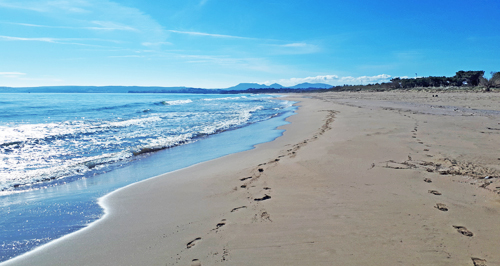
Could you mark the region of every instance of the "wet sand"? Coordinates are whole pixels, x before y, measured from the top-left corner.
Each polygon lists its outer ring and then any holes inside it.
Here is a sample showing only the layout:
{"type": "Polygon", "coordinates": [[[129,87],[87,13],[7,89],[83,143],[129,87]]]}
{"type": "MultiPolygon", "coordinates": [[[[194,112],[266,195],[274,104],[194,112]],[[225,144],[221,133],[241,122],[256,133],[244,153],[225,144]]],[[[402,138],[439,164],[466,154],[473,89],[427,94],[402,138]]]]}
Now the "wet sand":
{"type": "Polygon", "coordinates": [[[450,93],[432,97],[431,93],[346,93],[334,93],[293,95],[288,97],[300,101],[297,114],[289,118],[290,124],[282,127],[286,133],[274,141],[258,145],[256,149],[227,156],[131,185],[102,199],[108,211],[106,217],[88,228],[5,264],[10,265],[337,265],[499,265],[500,222],[500,95],[491,93],[450,93]]]}

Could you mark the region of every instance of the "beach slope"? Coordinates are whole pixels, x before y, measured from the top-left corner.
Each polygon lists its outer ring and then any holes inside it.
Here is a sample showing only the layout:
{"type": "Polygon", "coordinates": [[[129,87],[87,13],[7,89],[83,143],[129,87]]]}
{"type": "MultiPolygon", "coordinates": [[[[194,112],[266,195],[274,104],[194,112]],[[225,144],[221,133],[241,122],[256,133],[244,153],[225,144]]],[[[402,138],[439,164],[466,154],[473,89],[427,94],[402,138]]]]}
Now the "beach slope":
{"type": "Polygon", "coordinates": [[[498,246],[500,242],[500,177],[499,155],[500,131],[499,97],[495,94],[447,94],[436,97],[428,93],[345,93],[301,94],[288,97],[301,102],[297,114],[288,118],[283,136],[248,151],[230,155],[132,185],[113,193],[102,200],[108,214],[90,227],[1,265],[318,265],[500,265],[498,246]]]}

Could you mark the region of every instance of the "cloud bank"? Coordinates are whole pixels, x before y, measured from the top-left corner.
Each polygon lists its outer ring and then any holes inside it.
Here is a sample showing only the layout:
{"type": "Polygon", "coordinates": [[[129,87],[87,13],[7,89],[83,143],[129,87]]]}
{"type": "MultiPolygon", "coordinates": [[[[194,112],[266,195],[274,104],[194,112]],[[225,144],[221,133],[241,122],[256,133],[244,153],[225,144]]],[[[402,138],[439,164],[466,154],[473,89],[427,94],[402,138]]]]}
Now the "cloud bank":
{"type": "Polygon", "coordinates": [[[341,77],[337,75],[327,75],[311,77],[301,78],[295,78],[275,80],[263,82],[264,84],[269,85],[274,83],[278,83],[285,86],[292,86],[303,83],[323,83],[333,85],[345,85],[343,84],[353,85],[368,84],[386,82],[392,77],[386,74],[381,74],[374,76],[365,76],[355,77],[349,76],[341,77]]]}
{"type": "Polygon", "coordinates": [[[26,73],[16,72],[0,72],[0,77],[11,78],[15,78],[26,75],[26,73]]]}

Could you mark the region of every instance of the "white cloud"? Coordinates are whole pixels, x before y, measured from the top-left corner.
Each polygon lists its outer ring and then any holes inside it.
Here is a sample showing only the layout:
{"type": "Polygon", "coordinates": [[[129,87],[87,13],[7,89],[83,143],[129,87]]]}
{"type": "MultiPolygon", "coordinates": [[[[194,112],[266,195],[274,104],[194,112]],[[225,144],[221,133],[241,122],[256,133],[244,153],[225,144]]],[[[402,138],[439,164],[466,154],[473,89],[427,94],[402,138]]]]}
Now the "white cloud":
{"type": "Polygon", "coordinates": [[[7,0],[0,0],[0,6],[8,8],[29,10],[39,12],[43,12],[64,11],[74,13],[86,13],[90,11],[85,8],[91,6],[91,1],[81,0],[74,0],[70,1],[64,0],[51,0],[41,1],[33,0],[29,1],[7,0]]]}
{"type": "Polygon", "coordinates": [[[102,30],[113,30],[132,31],[138,31],[137,29],[123,24],[109,21],[92,21],[93,24],[96,24],[100,26],[101,27],[85,27],[89,29],[102,30]]]}
{"type": "Polygon", "coordinates": [[[26,75],[26,73],[16,72],[0,72],[0,76],[2,77],[9,78],[18,78],[18,77],[26,75]]]}
{"type": "Polygon", "coordinates": [[[350,76],[346,77],[342,77],[339,82],[345,82],[345,84],[364,84],[377,83],[384,82],[388,81],[391,77],[390,75],[384,74],[380,74],[382,75],[370,76],[352,77],[350,76]]]}
{"type": "Polygon", "coordinates": [[[120,56],[107,56],[110,58],[143,58],[146,56],[136,55],[124,55],[120,56]]]}
{"type": "Polygon", "coordinates": [[[153,42],[155,43],[149,42],[143,42],[142,45],[148,47],[155,47],[155,46],[157,47],[163,45],[172,45],[172,43],[168,42],[153,42]]]}
{"type": "Polygon", "coordinates": [[[20,37],[4,36],[0,36],[0,39],[3,39],[9,41],[34,41],[45,42],[56,43],[57,38],[43,38],[45,37],[39,38],[28,38],[20,37]]]}
{"type": "Polygon", "coordinates": [[[279,45],[272,45],[272,47],[275,47],[275,53],[282,54],[309,54],[319,52],[321,49],[316,45],[303,42],[294,42],[296,43],[291,43],[279,45]]]}
{"type": "Polygon", "coordinates": [[[58,26],[41,25],[35,24],[22,23],[4,22],[0,22],[0,23],[18,25],[29,27],[49,28],[60,29],[77,29],[100,30],[105,30],[110,31],[114,30],[129,31],[138,31],[138,30],[132,27],[125,25],[107,21],[93,21],[90,23],[99,25],[99,27],[93,26],[86,27],[58,26]]]}
{"type": "Polygon", "coordinates": [[[172,30],[168,30],[169,32],[181,34],[196,36],[203,36],[219,38],[225,38],[244,39],[252,39],[252,38],[236,36],[226,35],[219,34],[215,34],[199,32],[182,31],[172,30]]]}
{"type": "Polygon", "coordinates": [[[295,78],[267,81],[263,84],[269,85],[274,83],[278,83],[285,86],[292,86],[303,83],[323,83],[331,85],[342,85],[346,84],[353,85],[365,84],[387,82],[392,76],[385,74],[382,74],[374,76],[366,76],[354,77],[350,76],[340,77],[337,75],[327,75],[311,77],[301,78],[295,78]]]}
{"type": "Polygon", "coordinates": [[[23,23],[10,23],[13,24],[34,27],[59,28],[64,29],[85,29],[94,31],[98,34],[104,31],[120,31],[124,33],[119,36],[128,40],[132,37],[140,43],[145,42],[161,42],[165,41],[167,34],[159,23],[138,9],[125,6],[109,0],[52,0],[24,1],[10,0],[0,0],[0,7],[16,9],[23,9],[33,11],[48,17],[63,25],[42,25],[23,23]]]}
{"type": "Polygon", "coordinates": [[[65,11],[73,13],[87,13],[91,12],[92,5],[92,1],[80,0],[70,0],[72,1],[64,0],[52,0],[47,2],[47,5],[55,9],[59,9],[65,11]]]}
{"type": "Polygon", "coordinates": [[[53,28],[67,28],[69,27],[55,26],[38,25],[36,24],[21,23],[7,22],[2,22],[0,23],[9,24],[18,25],[30,27],[36,27],[53,28]]]}
{"type": "Polygon", "coordinates": [[[236,57],[220,55],[203,55],[183,54],[177,53],[179,54],[171,54],[175,57],[187,63],[209,66],[207,67],[212,68],[218,66],[231,70],[240,69],[249,70],[270,73],[274,72],[278,69],[282,68],[281,66],[273,65],[267,60],[263,58],[243,57],[236,57]]]}
{"type": "Polygon", "coordinates": [[[309,46],[305,43],[289,43],[291,44],[280,45],[283,47],[305,47],[309,46]]]}
{"type": "Polygon", "coordinates": [[[33,2],[25,3],[27,2],[21,3],[18,1],[0,0],[0,7],[16,9],[21,9],[35,11],[40,12],[44,12],[44,9],[39,8],[36,6],[34,5],[37,4],[33,2]]]}
{"type": "Polygon", "coordinates": [[[74,42],[72,42],[76,40],[79,41],[95,41],[114,42],[118,42],[116,41],[110,40],[106,40],[91,38],[59,38],[43,37],[33,38],[21,37],[5,36],[1,36],[0,34],[0,40],[11,41],[24,41],[53,43],[57,44],[72,45],[84,46],[93,47],[107,47],[101,45],[82,43],[74,42]]]}

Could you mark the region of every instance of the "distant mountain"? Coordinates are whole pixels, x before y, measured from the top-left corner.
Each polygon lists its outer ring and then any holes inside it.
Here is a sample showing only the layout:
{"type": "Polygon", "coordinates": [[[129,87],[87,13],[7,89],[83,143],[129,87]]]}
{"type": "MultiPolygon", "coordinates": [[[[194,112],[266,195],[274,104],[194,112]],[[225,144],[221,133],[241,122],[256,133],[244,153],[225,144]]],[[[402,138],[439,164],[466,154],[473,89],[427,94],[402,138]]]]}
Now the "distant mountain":
{"type": "Polygon", "coordinates": [[[269,91],[278,90],[286,91],[298,89],[320,89],[331,88],[331,85],[319,83],[304,83],[289,87],[286,87],[276,83],[269,85],[254,83],[241,83],[236,86],[224,89],[207,89],[187,87],[160,87],[152,86],[148,87],[138,86],[53,86],[31,87],[0,87],[0,93],[211,93],[241,93],[250,89],[253,90],[260,90],[264,93],[269,91]]]}
{"type": "MultiPolygon", "coordinates": [[[[262,88],[270,88],[270,87],[264,84],[252,83],[241,83],[237,85],[232,87],[226,88],[223,90],[245,90],[251,88],[261,89],[262,88]]],[[[277,85],[279,85],[278,83],[277,85]]]]}
{"type": "Polygon", "coordinates": [[[323,89],[332,88],[333,86],[328,84],[318,83],[302,83],[294,86],[288,87],[291,88],[298,89],[315,88],[323,89]]]}
{"type": "Polygon", "coordinates": [[[275,83],[270,85],[269,84],[268,88],[279,89],[279,88],[283,88],[285,87],[277,83],[275,83]]]}
{"type": "Polygon", "coordinates": [[[324,89],[333,87],[334,86],[326,84],[320,83],[302,83],[294,86],[286,87],[276,83],[272,84],[268,86],[264,84],[252,83],[241,83],[237,85],[223,90],[237,90],[258,89],[280,89],[284,88],[299,89],[307,89],[309,88],[324,89]]]}
{"type": "Polygon", "coordinates": [[[127,93],[131,91],[138,92],[167,92],[178,91],[180,92],[189,90],[193,90],[193,88],[181,87],[152,87],[130,86],[43,86],[41,87],[0,87],[0,93],[127,93]]]}

